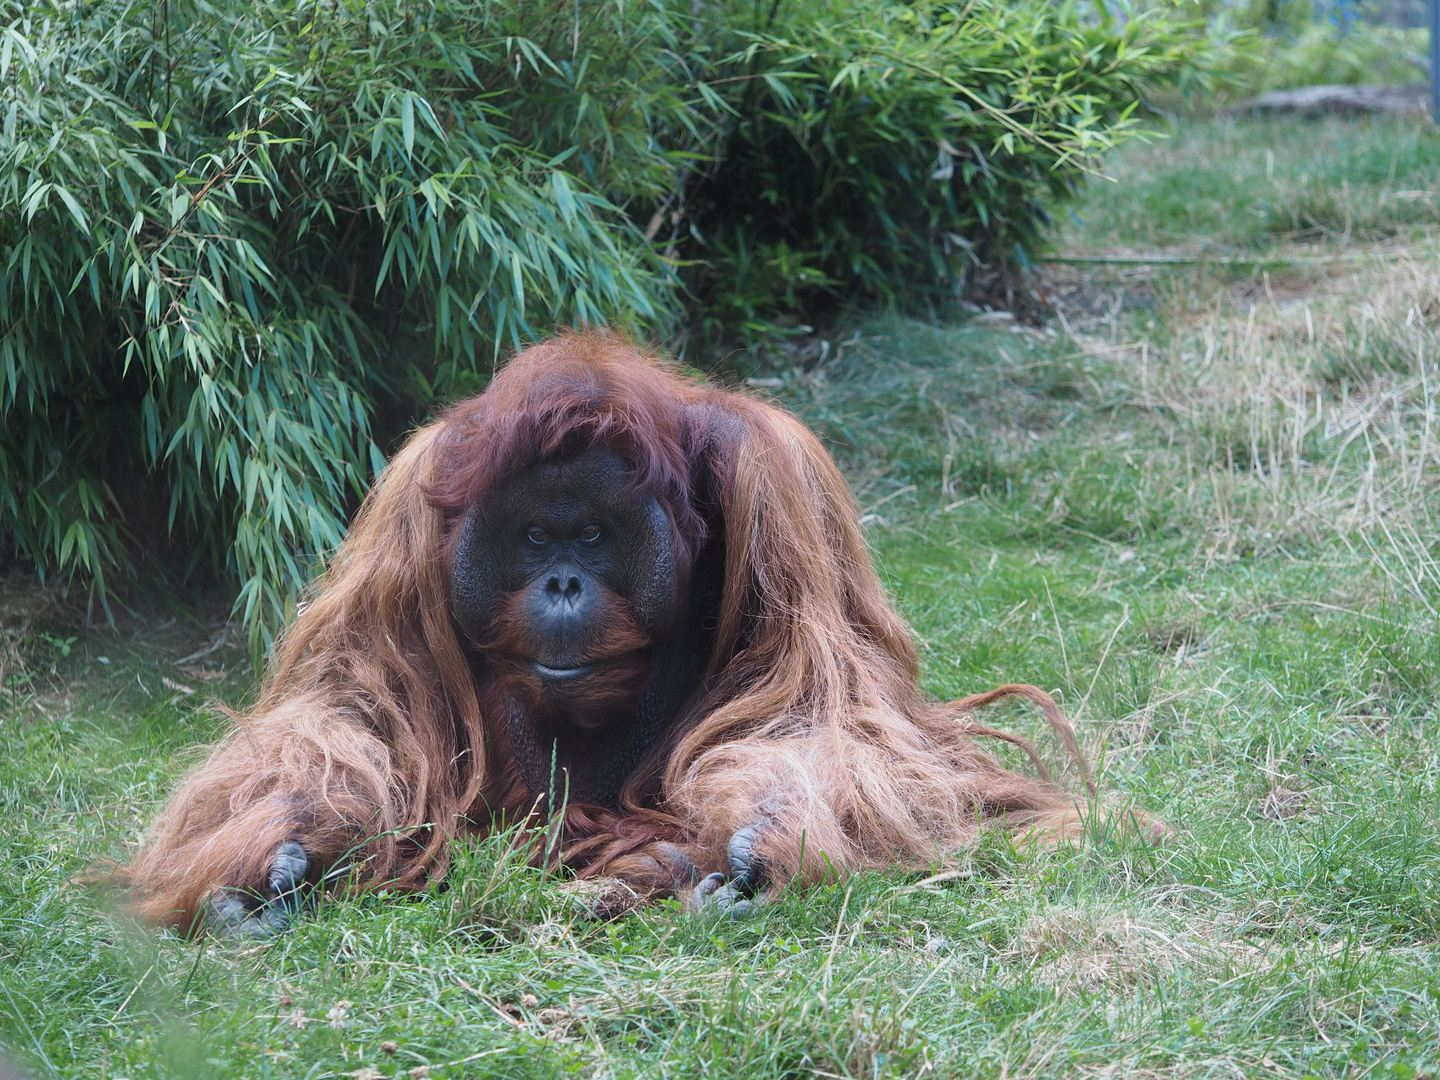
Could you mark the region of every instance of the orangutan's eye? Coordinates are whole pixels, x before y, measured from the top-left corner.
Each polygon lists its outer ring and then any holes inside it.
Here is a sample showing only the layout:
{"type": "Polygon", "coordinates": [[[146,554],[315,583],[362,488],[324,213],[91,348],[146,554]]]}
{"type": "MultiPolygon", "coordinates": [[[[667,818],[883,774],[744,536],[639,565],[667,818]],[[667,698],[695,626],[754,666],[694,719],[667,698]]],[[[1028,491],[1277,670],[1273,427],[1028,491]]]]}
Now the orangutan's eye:
{"type": "Polygon", "coordinates": [[[600,538],[601,532],[600,528],[596,525],[592,523],[585,526],[579,534],[578,539],[582,542],[587,543],[594,543],[600,538]]]}
{"type": "Polygon", "coordinates": [[[536,526],[532,526],[527,529],[527,535],[530,541],[537,545],[542,545],[548,542],[549,536],[544,530],[536,526]]]}

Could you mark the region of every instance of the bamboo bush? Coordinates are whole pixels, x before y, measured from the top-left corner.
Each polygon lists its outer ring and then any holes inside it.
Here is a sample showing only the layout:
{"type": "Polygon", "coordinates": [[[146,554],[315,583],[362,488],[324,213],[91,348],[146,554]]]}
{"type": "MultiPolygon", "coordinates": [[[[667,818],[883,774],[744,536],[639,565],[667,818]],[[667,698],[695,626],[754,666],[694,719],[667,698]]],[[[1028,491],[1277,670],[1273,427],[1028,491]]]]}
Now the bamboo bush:
{"type": "Polygon", "coordinates": [[[603,321],[658,336],[748,334],[790,306],[952,294],[974,265],[1013,263],[1041,243],[1049,204],[1072,189],[1087,160],[1136,130],[1136,102],[1147,83],[1191,77],[1204,50],[1168,7],[1113,21],[1103,9],[1027,0],[954,2],[602,0],[96,0],[82,4],[0,0],[0,525],[14,550],[48,574],[79,580],[102,605],[136,575],[202,573],[231,580],[257,657],[327,553],[394,440],[436,403],[480,387],[499,355],[558,324],[603,321]]]}
{"type": "Polygon", "coordinates": [[[736,36],[744,40],[729,66],[745,73],[730,116],[724,152],[697,191],[690,254],[704,270],[692,276],[707,329],[734,327],[764,334],[787,311],[859,302],[916,308],[958,295],[968,287],[1005,287],[1043,244],[1052,213],[1118,141],[1147,132],[1139,109],[1146,86],[1207,84],[1225,41],[1198,38],[1178,7],[1155,7],[1112,18],[1107,7],[1046,0],[916,0],[901,5],[862,0],[805,0],[770,8],[770,17],[736,36]]]}

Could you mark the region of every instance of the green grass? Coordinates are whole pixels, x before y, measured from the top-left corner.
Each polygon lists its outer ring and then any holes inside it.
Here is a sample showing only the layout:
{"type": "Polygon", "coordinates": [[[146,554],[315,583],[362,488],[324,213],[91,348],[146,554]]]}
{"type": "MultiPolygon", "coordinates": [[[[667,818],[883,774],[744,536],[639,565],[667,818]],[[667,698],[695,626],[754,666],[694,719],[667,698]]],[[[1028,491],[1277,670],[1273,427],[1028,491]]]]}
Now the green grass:
{"type": "Polygon", "coordinates": [[[1197,254],[1261,250],[1277,242],[1374,241],[1440,223],[1440,138],[1433,127],[1410,119],[1357,123],[1340,120],[1306,123],[1293,120],[1206,119],[1183,122],[1171,137],[1129,149],[1105,166],[1115,183],[1096,183],[1057,239],[1060,251],[1147,250],[1180,247],[1197,254]]]}
{"type": "MultiPolygon", "coordinates": [[[[224,727],[193,704],[209,691],[240,701],[249,688],[239,672],[186,696],[160,680],[199,686],[169,661],[205,643],[205,628],[136,619],[121,634],[85,633],[69,652],[32,638],[29,682],[12,677],[0,733],[0,1043],[45,1077],[392,1077],[426,1065],[431,1076],[1249,1076],[1405,1078],[1440,1070],[1440,715],[1440,528],[1435,527],[1440,335],[1430,303],[1440,287],[1436,256],[1401,232],[1386,240],[1387,257],[1294,281],[1134,275],[1068,284],[1068,332],[882,319],[860,326],[818,370],[789,373],[776,391],[834,445],[860,496],[878,564],[921,641],[926,687],[948,697],[1019,679],[1055,689],[1071,711],[1108,787],[1167,819],[1176,833],[1161,850],[1111,840],[1060,853],[1019,852],[991,837],[959,876],[934,882],[871,874],[786,898],[743,923],[685,916],[663,905],[607,923],[588,919],[559,882],[519,865],[495,839],[464,854],[445,891],[328,903],[293,935],[244,950],[139,931],[114,915],[107,898],[70,882],[95,857],[122,855],[194,747],[224,727]]],[[[1249,220],[1217,204],[1179,216],[1197,161],[1242,171],[1268,143],[1278,176],[1312,176],[1316,192],[1363,175],[1328,159],[1337,146],[1368,147],[1381,183],[1404,129],[1363,124],[1304,127],[1209,123],[1159,147],[1116,162],[1121,188],[1097,187],[1078,211],[1090,251],[1163,243],[1252,244],[1249,220]]],[[[1437,153],[1424,135],[1402,183],[1412,185],[1437,153]]],[[[1033,716],[1014,708],[996,721],[1043,740],[1033,716]]],[[[244,664],[223,649],[204,664],[244,664]]]]}

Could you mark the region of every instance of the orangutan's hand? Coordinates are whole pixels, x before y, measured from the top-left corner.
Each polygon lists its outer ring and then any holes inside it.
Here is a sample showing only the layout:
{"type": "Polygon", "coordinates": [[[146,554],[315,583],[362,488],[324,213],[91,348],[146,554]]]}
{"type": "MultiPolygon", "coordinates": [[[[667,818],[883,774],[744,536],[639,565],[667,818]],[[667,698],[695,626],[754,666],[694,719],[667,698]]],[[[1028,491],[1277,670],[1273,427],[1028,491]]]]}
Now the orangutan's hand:
{"type": "Polygon", "coordinates": [[[272,858],[265,885],[257,891],[234,889],[217,890],[210,898],[211,928],[218,937],[232,939],[261,939],[274,936],[289,929],[294,916],[298,914],[308,899],[308,879],[312,860],[297,841],[287,840],[279,845],[272,858]]]}
{"type": "Polygon", "coordinates": [[[760,835],[760,826],[751,825],[737,830],[730,839],[727,852],[731,872],[728,877],[721,873],[712,873],[698,883],[693,892],[691,905],[694,910],[717,911],[736,918],[750,915],[763,900],[760,891],[766,879],[754,851],[760,835]]]}

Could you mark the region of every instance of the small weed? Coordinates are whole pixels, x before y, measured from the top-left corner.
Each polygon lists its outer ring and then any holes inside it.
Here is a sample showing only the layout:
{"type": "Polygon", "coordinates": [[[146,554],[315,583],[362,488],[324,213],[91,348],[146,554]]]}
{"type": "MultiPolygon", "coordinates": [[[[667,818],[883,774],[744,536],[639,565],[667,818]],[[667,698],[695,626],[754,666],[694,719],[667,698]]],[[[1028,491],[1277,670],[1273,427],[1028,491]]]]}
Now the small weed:
{"type": "Polygon", "coordinates": [[[62,638],[42,631],[38,636],[39,640],[48,646],[56,660],[68,658],[72,647],[79,638],[72,636],[62,638]]]}

